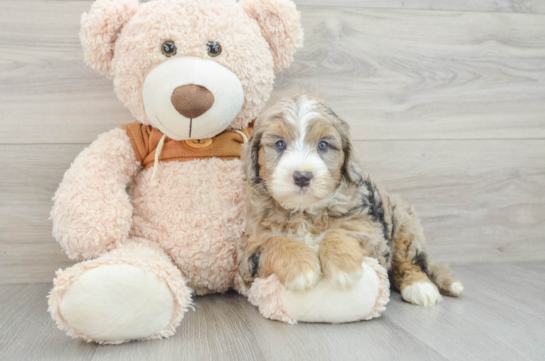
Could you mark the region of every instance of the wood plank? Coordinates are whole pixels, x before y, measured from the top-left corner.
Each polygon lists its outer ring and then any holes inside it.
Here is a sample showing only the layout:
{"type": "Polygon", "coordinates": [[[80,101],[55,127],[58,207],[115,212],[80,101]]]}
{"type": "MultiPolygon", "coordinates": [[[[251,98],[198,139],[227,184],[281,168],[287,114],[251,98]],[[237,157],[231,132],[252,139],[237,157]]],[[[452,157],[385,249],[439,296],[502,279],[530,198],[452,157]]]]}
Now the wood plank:
{"type": "Polygon", "coordinates": [[[545,278],[542,272],[536,271],[540,267],[543,269],[545,262],[540,263],[510,264],[511,263],[489,264],[474,264],[461,267],[455,267],[457,270],[456,276],[461,280],[472,279],[476,279],[480,282],[485,283],[487,287],[482,287],[476,297],[482,301],[487,303],[490,298],[496,298],[507,307],[524,313],[529,316],[541,321],[545,323],[545,305],[542,303],[545,298],[545,278]],[[509,285],[508,291],[505,285],[509,285]],[[533,297],[527,297],[530,293],[533,297]]]}
{"type": "Polygon", "coordinates": [[[39,243],[33,244],[29,243],[7,244],[0,244],[0,284],[35,283],[52,282],[58,269],[64,269],[74,264],[61,249],[60,245],[56,243],[39,243]]]}
{"type": "MultiPolygon", "coordinates": [[[[545,352],[545,344],[541,341],[545,336],[545,330],[543,323],[521,311],[519,305],[511,300],[505,302],[505,295],[511,293],[519,280],[515,279],[507,280],[496,293],[486,292],[490,280],[497,276],[494,267],[484,274],[484,269],[479,269],[478,273],[465,266],[457,266],[454,271],[461,276],[467,291],[458,299],[446,298],[439,306],[427,308],[416,308],[409,304],[400,301],[400,295],[395,293],[387,311],[392,317],[393,322],[450,360],[540,360],[545,352]],[[477,278],[479,272],[482,276],[477,278]]],[[[538,303],[539,295],[526,288],[524,296],[538,303]]],[[[504,265],[503,272],[509,273],[510,265],[504,265]]]]}
{"type": "MultiPolygon", "coordinates": [[[[298,54],[292,67],[279,75],[271,102],[281,97],[301,93],[309,93],[324,98],[341,116],[358,125],[353,133],[357,139],[425,139],[528,138],[545,137],[545,29],[545,15],[506,13],[453,12],[301,6],[306,38],[305,46],[298,54]]],[[[80,14],[89,8],[89,2],[43,1],[2,1],[0,5],[0,115],[4,131],[0,133],[0,143],[89,143],[100,133],[132,120],[131,116],[113,94],[111,81],[101,77],[83,64],[81,48],[77,37],[80,14]]]]}
{"type": "Polygon", "coordinates": [[[545,140],[521,141],[439,141],[356,141],[358,157],[375,180],[383,184],[390,192],[398,194],[415,206],[424,227],[429,253],[434,261],[459,263],[492,262],[545,259],[545,205],[542,201],[545,197],[545,140]]]}
{"type": "Polygon", "coordinates": [[[59,330],[47,311],[47,295],[52,285],[48,283],[44,284],[23,285],[0,285],[0,294],[7,294],[11,297],[7,300],[0,299],[0,308],[8,311],[0,315],[0,360],[29,360],[90,361],[97,346],[80,340],[72,339],[59,330]]]}
{"type": "Polygon", "coordinates": [[[0,163],[2,174],[0,178],[0,243],[25,243],[52,242],[52,225],[48,218],[52,205],[52,198],[61,180],[63,175],[77,155],[86,146],[78,144],[68,144],[66,145],[0,145],[0,151],[4,155],[0,163]]]}
{"type": "Polygon", "coordinates": [[[304,5],[338,7],[351,7],[374,8],[403,9],[428,10],[465,11],[490,12],[538,13],[545,13],[545,3],[539,0],[481,0],[477,1],[471,0],[413,0],[409,1],[401,0],[293,0],[299,6],[304,5]]]}
{"type": "Polygon", "coordinates": [[[81,14],[89,9],[91,2],[79,1],[1,1],[0,6],[0,120],[4,128],[0,135],[0,143],[87,143],[92,141],[98,134],[134,120],[128,111],[117,98],[113,90],[112,81],[101,76],[85,65],[83,61],[83,52],[78,36],[81,14]]]}
{"type": "Polygon", "coordinates": [[[298,53],[296,62],[288,70],[277,77],[277,85],[272,101],[296,93],[312,94],[325,100],[341,116],[353,124],[355,139],[479,139],[502,138],[545,138],[545,31],[543,15],[389,10],[306,7],[302,9],[306,36],[305,47],[298,53]]]}
{"type": "MultiPolygon", "coordinates": [[[[316,6],[341,7],[379,8],[394,9],[434,10],[457,11],[497,12],[529,13],[545,13],[545,3],[539,0],[481,0],[477,1],[467,0],[413,0],[409,1],[401,0],[292,0],[298,7],[307,5],[316,6]]],[[[79,0],[77,1],[91,2],[95,0],[79,0]]],[[[35,0],[15,0],[18,1],[37,1],[35,0]]],[[[140,2],[146,2],[151,0],[140,0],[140,2]]],[[[62,1],[75,1],[73,0],[59,0],[62,1]]],[[[52,1],[50,0],[40,0],[43,1],[52,1]]]]}
{"type": "MultiPolygon", "coordinates": [[[[424,226],[428,251],[434,261],[457,263],[514,261],[521,260],[545,260],[545,140],[487,141],[468,140],[462,141],[439,141],[355,141],[357,157],[374,179],[415,206],[424,226]]],[[[10,155],[0,159],[0,167],[7,175],[0,180],[0,283],[29,282],[44,282],[52,280],[54,270],[71,265],[51,236],[51,224],[48,218],[52,197],[64,171],[84,145],[0,145],[0,152],[10,155]]]]}
{"type": "Polygon", "coordinates": [[[447,360],[408,332],[401,332],[391,319],[396,316],[387,311],[384,315],[377,319],[366,322],[360,322],[341,324],[323,324],[301,323],[294,326],[276,321],[265,320],[255,307],[245,300],[241,298],[242,305],[248,316],[249,325],[257,340],[267,360],[397,360],[447,360]]]}
{"type": "Polygon", "coordinates": [[[176,335],[166,340],[130,343],[116,346],[102,346],[67,337],[63,332],[57,329],[46,310],[46,296],[51,287],[51,283],[28,285],[0,285],[0,360],[161,360],[329,360],[363,359],[384,360],[523,360],[540,360],[545,352],[545,345],[541,341],[545,335],[544,323],[530,315],[540,312],[543,295],[531,287],[531,283],[542,282],[541,274],[533,270],[543,268],[543,263],[526,263],[491,265],[467,265],[454,267],[455,272],[465,284],[467,290],[459,299],[447,298],[435,307],[418,307],[402,302],[398,293],[393,292],[387,311],[379,318],[372,321],[333,325],[329,324],[305,324],[290,325],[264,319],[255,308],[242,296],[231,293],[194,298],[196,310],[187,313],[176,335]],[[531,276],[524,280],[520,277],[527,271],[531,276]]]}

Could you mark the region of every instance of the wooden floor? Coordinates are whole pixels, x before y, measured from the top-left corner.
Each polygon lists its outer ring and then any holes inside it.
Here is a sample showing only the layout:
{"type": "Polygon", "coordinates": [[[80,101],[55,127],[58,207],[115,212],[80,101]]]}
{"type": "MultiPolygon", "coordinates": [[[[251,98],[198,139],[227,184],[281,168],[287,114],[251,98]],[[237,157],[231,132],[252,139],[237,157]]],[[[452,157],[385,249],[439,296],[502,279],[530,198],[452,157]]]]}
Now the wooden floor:
{"type": "Polygon", "coordinates": [[[290,325],[264,319],[246,299],[234,293],[196,298],[195,311],[189,311],[174,337],[159,341],[137,342],[114,346],[102,346],[69,338],[58,329],[46,311],[46,297],[51,284],[26,284],[0,285],[0,360],[95,360],[135,361],[142,360],[402,360],[432,361],[447,360],[479,361],[492,360],[545,360],[545,262],[486,265],[482,264],[453,267],[456,273],[466,286],[466,293],[459,299],[446,298],[439,306],[428,308],[413,306],[401,301],[399,293],[393,293],[388,309],[381,318],[367,322],[334,325],[322,324],[306,324],[290,325]]]}

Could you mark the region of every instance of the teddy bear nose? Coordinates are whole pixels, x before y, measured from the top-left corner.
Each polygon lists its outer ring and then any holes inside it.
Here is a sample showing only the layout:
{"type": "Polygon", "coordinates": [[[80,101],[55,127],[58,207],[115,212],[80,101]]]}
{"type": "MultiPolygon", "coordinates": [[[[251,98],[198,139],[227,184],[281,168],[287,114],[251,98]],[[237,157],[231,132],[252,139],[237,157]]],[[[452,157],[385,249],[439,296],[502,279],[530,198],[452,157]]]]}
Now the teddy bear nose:
{"type": "Polygon", "coordinates": [[[171,97],[171,101],[176,110],[185,117],[193,119],[203,114],[212,107],[214,100],[214,95],[204,86],[189,84],[191,85],[185,85],[175,88],[171,97]]]}

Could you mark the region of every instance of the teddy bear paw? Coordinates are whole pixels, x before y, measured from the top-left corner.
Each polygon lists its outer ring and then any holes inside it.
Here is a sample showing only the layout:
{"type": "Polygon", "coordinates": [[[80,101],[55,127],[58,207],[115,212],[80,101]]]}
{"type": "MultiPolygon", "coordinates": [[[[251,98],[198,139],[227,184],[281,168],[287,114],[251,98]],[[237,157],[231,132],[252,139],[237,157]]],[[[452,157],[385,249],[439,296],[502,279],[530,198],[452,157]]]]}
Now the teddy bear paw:
{"type": "Polygon", "coordinates": [[[77,331],[77,335],[102,343],[119,343],[131,340],[145,338],[155,335],[167,327],[171,320],[175,303],[172,295],[166,283],[153,274],[131,265],[122,264],[120,265],[110,265],[94,268],[82,274],[73,284],[69,286],[62,300],[60,311],[65,321],[77,331]]]}

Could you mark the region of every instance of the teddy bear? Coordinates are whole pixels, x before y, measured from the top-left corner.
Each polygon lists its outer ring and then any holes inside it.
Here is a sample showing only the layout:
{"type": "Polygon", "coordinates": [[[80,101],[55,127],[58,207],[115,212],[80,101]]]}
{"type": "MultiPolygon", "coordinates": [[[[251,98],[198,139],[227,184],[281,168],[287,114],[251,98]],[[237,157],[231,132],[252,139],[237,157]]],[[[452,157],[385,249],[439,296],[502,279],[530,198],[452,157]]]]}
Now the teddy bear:
{"type": "Polygon", "coordinates": [[[131,112],[136,121],[104,133],[79,154],[65,175],[53,199],[53,234],[69,257],[80,262],[69,268],[57,271],[54,286],[49,296],[49,311],[59,327],[71,336],[98,343],[117,344],[132,340],[157,339],[173,335],[192,303],[192,296],[224,292],[237,286],[236,242],[243,234],[245,219],[242,172],[239,158],[242,146],[252,135],[251,124],[267,101],[273,88],[275,73],[289,66],[296,48],[302,44],[300,17],[292,0],[155,0],[143,3],[133,0],[95,0],[89,12],[82,15],[80,36],[86,61],[93,69],[112,79],[117,96],[131,112]]]}

